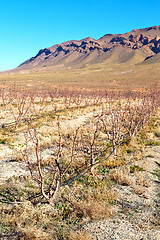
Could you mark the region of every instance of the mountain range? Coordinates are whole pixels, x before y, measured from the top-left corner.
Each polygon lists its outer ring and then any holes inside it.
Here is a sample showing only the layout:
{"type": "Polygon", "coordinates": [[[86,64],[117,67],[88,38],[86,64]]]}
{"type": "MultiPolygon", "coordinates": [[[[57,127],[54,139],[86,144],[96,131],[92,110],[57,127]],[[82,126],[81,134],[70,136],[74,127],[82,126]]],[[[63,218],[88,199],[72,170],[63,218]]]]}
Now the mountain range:
{"type": "Polygon", "coordinates": [[[150,64],[160,62],[160,26],[155,26],[142,29],[136,29],[124,34],[107,34],[100,38],[96,40],[92,37],[88,37],[81,40],[73,40],[64,42],[60,44],[53,45],[52,47],[46,48],[40,50],[37,55],[24,62],[16,68],[16,70],[43,69],[53,67],[63,68],[64,67],[79,66],[83,66],[87,64],[95,64],[99,63],[114,64],[128,63],[135,64],[143,63],[150,64]]]}

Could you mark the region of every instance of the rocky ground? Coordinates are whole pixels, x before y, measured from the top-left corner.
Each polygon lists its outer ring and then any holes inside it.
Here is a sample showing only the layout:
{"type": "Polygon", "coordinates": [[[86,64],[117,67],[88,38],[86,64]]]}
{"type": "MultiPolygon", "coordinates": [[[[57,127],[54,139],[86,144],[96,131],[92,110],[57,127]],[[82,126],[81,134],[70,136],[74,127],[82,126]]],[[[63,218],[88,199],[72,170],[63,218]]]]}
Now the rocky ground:
{"type": "Polygon", "coordinates": [[[160,230],[158,226],[160,219],[159,211],[160,209],[160,180],[158,176],[160,169],[159,162],[160,164],[160,147],[159,146],[155,147],[147,147],[145,156],[140,162],[139,160],[139,165],[145,166],[146,170],[143,174],[147,175],[148,179],[150,183],[148,187],[143,194],[136,194],[131,186],[127,186],[116,184],[115,191],[117,192],[118,196],[117,202],[115,206],[113,206],[113,210],[115,213],[113,219],[106,220],[98,222],[94,222],[85,226],[84,229],[91,233],[92,239],[103,240],[103,239],[110,240],[156,240],[160,239],[160,230]]]}

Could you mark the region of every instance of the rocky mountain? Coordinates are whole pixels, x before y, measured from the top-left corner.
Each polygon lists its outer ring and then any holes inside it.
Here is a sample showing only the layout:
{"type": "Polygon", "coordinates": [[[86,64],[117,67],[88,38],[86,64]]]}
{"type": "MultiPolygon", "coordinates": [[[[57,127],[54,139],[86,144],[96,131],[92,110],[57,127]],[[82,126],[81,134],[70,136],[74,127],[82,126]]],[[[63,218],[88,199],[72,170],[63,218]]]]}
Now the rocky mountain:
{"type": "Polygon", "coordinates": [[[156,62],[156,58],[159,62],[160,44],[160,26],[155,26],[142,29],[136,29],[124,34],[107,34],[100,38],[96,40],[90,37],[79,40],[74,40],[55,45],[51,47],[40,50],[36,56],[31,58],[20,65],[16,70],[21,70],[38,68],[42,68],[54,66],[61,67],[65,67],[77,65],[92,64],[105,62],[109,64],[112,63],[124,63],[129,62],[133,64],[143,62],[151,62],[152,57],[154,58],[154,62],[156,62]],[[158,54],[157,58],[155,56],[158,54]]]}

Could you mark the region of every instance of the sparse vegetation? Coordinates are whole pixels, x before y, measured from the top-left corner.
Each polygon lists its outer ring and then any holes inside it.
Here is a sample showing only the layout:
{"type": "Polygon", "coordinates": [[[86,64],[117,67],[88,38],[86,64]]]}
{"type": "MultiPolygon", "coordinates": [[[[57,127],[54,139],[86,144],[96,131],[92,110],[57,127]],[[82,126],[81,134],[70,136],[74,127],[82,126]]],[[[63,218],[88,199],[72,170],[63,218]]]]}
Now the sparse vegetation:
{"type": "Polygon", "coordinates": [[[82,224],[86,218],[90,221],[106,218],[114,214],[112,207],[116,202],[118,196],[114,189],[115,184],[131,186],[135,194],[143,195],[151,184],[149,179],[144,175],[145,167],[130,161],[131,158],[138,160],[142,155],[144,146],[159,146],[158,134],[153,134],[153,141],[149,136],[150,132],[147,127],[159,133],[156,127],[157,121],[149,122],[159,105],[159,92],[150,90],[143,94],[132,92],[130,94],[100,91],[96,93],[90,91],[82,92],[58,89],[54,91],[33,91],[14,89],[12,87],[8,90],[5,88],[1,90],[0,103],[2,107],[1,112],[1,127],[0,134],[4,137],[0,138],[0,144],[11,147],[12,153],[12,163],[26,164],[30,172],[21,176],[13,176],[1,184],[0,200],[1,204],[0,208],[1,228],[2,232],[15,231],[26,239],[34,239],[36,235],[44,239],[74,239],[79,233],[80,239],[89,238],[89,233],[77,230],[77,223],[82,224]],[[70,231],[71,227],[76,230],[70,231]]]}
{"type": "Polygon", "coordinates": [[[139,165],[132,165],[134,166],[130,166],[130,173],[135,173],[135,171],[144,171],[144,169],[143,168],[138,166],[139,165]]]}

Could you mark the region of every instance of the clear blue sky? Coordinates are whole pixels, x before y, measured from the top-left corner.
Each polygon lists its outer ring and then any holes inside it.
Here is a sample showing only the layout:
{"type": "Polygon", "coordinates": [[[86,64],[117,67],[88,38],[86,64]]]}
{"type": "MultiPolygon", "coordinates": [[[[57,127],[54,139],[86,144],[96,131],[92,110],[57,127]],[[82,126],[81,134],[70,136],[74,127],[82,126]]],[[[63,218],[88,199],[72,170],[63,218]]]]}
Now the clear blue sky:
{"type": "Polygon", "coordinates": [[[0,0],[0,71],[11,69],[16,67],[24,61],[37,54],[40,49],[69,40],[77,39],[78,40],[90,36],[97,39],[108,33],[124,33],[136,28],[143,28],[156,25],[160,25],[160,0],[133,0],[131,1],[123,0],[56,0],[0,0]]]}

